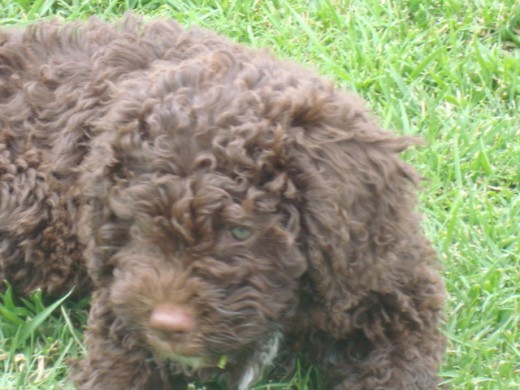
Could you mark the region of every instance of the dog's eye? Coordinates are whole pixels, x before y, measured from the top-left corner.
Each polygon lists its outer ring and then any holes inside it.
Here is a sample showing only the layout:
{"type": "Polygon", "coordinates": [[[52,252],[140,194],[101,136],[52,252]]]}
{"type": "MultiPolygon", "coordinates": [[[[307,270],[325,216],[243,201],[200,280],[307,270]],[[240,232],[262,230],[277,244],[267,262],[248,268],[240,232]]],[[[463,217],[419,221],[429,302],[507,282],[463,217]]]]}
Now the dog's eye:
{"type": "Polygon", "coordinates": [[[245,227],[241,226],[238,226],[231,228],[230,232],[234,239],[235,239],[239,241],[244,241],[248,239],[252,234],[251,230],[245,227]]]}

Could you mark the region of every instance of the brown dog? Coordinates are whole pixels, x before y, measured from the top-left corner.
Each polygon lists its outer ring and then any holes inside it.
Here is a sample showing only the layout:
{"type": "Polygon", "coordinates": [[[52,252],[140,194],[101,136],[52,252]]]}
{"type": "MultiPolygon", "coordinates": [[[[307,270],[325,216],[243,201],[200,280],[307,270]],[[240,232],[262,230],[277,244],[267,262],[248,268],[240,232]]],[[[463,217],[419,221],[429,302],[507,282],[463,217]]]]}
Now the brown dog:
{"type": "Polygon", "coordinates": [[[172,21],[142,22],[131,17],[114,25],[95,20],[65,25],[43,22],[21,31],[2,31],[0,40],[0,277],[9,280],[20,293],[39,288],[56,295],[76,286],[79,292],[93,295],[86,341],[89,353],[73,376],[79,389],[184,389],[191,375],[204,380],[224,374],[231,389],[246,390],[268,365],[279,364],[278,353],[282,348],[321,368],[329,389],[433,389],[438,385],[437,373],[445,341],[438,329],[445,296],[434,252],[421,231],[415,196],[416,172],[397,157],[413,140],[397,137],[379,129],[357,98],[338,90],[313,73],[201,30],[185,31],[172,21]]]}

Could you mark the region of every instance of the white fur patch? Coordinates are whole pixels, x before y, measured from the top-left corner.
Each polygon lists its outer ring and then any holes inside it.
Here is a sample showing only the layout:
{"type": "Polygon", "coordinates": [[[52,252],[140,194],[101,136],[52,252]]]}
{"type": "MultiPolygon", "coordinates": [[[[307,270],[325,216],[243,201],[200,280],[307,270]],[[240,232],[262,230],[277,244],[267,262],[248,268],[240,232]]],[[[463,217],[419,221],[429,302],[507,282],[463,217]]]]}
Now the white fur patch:
{"type": "Polygon", "coordinates": [[[260,376],[264,368],[272,364],[273,361],[277,355],[280,347],[281,335],[279,332],[275,332],[267,342],[258,349],[250,358],[247,366],[243,373],[237,390],[248,390],[249,386],[260,376]]]}
{"type": "Polygon", "coordinates": [[[244,373],[241,380],[239,385],[238,390],[246,390],[248,389],[250,384],[255,380],[255,367],[249,366],[244,373]]]}

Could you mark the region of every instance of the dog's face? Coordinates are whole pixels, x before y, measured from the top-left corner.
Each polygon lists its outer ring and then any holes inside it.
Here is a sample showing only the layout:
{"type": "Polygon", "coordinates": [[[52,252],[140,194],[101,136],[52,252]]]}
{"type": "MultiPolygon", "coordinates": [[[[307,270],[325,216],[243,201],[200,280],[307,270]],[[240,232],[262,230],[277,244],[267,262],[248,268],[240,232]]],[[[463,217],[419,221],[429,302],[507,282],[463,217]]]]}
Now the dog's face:
{"type": "Polygon", "coordinates": [[[196,364],[213,364],[221,356],[270,337],[272,333],[278,331],[286,318],[294,314],[300,277],[305,270],[305,262],[295,245],[294,238],[287,230],[281,215],[274,210],[270,212],[255,209],[254,201],[233,199],[233,195],[217,185],[219,181],[232,185],[230,179],[207,173],[197,178],[160,178],[160,183],[140,200],[142,207],[147,209],[145,216],[139,216],[132,223],[129,242],[113,256],[113,280],[110,285],[111,301],[115,311],[131,328],[137,331],[154,352],[163,357],[191,357],[208,361],[197,361],[196,364]]]}
{"type": "Polygon", "coordinates": [[[268,343],[297,309],[300,281],[307,265],[298,243],[299,227],[298,194],[285,169],[282,142],[284,131],[280,123],[271,121],[257,113],[262,107],[257,96],[240,84],[220,85],[214,81],[218,76],[212,75],[205,87],[200,75],[192,76],[194,66],[186,69],[160,70],[140,86],[128,82],[127,90],[120,93],[120,100],[99,124],[102,135],[96,140],[86,176],[94,207],[86,208],[95,240],[90,242],[92,258],[88,260],[91,274],[110,291],[110,304],[116,314],[155,354],[197,366],[216,365],[222,356],[258,348],[258,344],[268,343]],[[203,91],[194,91],[182,83],[195,84],[203,91]],[[198,84],[189,78],[198,77],[198,84]]]}

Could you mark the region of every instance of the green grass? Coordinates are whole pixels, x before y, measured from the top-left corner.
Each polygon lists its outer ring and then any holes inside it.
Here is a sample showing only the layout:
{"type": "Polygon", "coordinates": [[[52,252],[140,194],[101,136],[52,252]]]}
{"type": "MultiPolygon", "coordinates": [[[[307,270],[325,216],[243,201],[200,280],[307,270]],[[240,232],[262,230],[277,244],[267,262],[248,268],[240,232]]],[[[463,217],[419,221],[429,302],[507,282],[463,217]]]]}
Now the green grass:
{"type": "MultiPolygon", "coordinates": [[[[2,24],[21,24],[55,15],[68,20],[82,19],[94,14],[106,19],[117,18],[129,9],[149,17],[156,15],[174,17],[186,25],[198,25],[212,29],[252,46],[268,47],[279,55],[313,67],[339,84],[362,95],[385,126],[402,133],[421,135],[426,141],[426,147],[408,152],[404,156],[417,167],[426,178],[421,196],[421,207],[425,214],[424,227],[441,254],[449,297],[445,329],[450,343],[441,375],[448,386],[455,389],[509,389],[520,388],[520,90],[520,7],[515,0],[370,0],[306,1],[200,0],[54,1],[0,0],[2,24]]],[[[51,303],[44,305],[39,295],[17,303],[8,292],[0,301],[0,389],[56,389],[71,388],[66,382],[66,361],[84,354],[81,331],[85,323],[86,303],[67,300],[50,315],[51,303]]],[[[281,389],[293,384],[295,389],[313,389],[309,376],[316,376],[302,369],[292,378],[284,378],[285,384],[259,385],[256,389],[281,389]]]]}

